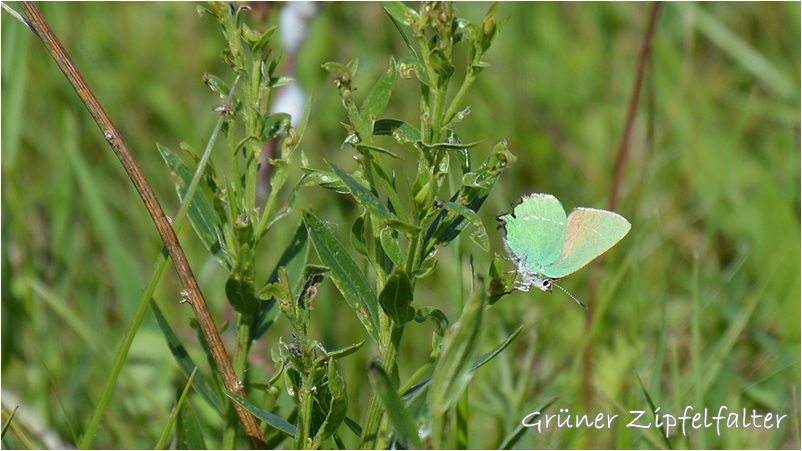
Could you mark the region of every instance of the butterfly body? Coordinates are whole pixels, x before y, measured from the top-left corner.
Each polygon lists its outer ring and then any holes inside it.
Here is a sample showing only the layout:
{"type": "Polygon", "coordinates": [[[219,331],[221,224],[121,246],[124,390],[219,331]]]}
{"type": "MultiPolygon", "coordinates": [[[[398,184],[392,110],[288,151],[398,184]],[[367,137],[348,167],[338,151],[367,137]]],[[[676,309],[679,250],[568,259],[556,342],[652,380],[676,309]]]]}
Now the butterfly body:
{"type": "Polygon", "coordinates": [[[567,216],[561,203],[553,195],[536,193],[523,197],[512,213],[504,214],[498,217],[505,230],[505,246],[512,260],[516,263],[521,280],[516,282],[515,288],[524,291],[529,291],[533,286],[550,293],[554,282],[577,271],[605,252],[621,240],[631,230],[631,224],[623,217],[613,212],[590,208],[576,208],[567,216]]]}

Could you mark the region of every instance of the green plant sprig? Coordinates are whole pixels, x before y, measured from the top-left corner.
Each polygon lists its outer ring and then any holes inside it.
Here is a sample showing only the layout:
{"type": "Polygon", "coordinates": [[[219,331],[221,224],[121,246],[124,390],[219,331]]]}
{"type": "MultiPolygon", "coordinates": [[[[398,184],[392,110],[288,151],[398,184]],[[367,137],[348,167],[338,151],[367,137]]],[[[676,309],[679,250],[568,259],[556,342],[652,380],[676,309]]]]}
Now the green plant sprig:
{"type": "MultiPolygon", "coordinates": [[[[310,183],[350,194],[365,210],[351,229],[351,242],[355,250],[367,259],[376,276],[375,289],[361,291],[359,303],[353,299],[354,290],[337,281],[337,267],[342,264],[321,251],[320,244],[329,232],[317,226],[318,220],[310,215],[306,223],[323,264],[332,265],[335,283],[379,346],[381,358],[376,374],[386,374],[390,381],[397,381],[396,356],[405,325],[418,315],[412,304],[417,280],[432,273],[436,264],[435,245],[449,245],[470,223],[475,229],[471,238],[484,249],[490,250],[486,232],[476,213],[490,193],[502,171],[516,162],[504,143],[498,144],[479,168],[471,169],[469,150],[480,143],[463,143],[450,127],[467,117],[471,109],[459,110],[466,94],[481,70],[488,65],[481,60],[499,31],[501,24],[496,18],[497,6],[493,5],[480,25],[457,17],[453,5],[446,2],[423,2],[417,12],[398,2],[387,2],[384,7],[412,53],[397,62],[391,57],[386,71],[370,90],[360,108],[355,101],[353,81],[358,67],[357,59],[345,64],[330,62],[322,65],[333,77],[349,121],[345,126],[347,134],[345,142],[356,150],[357,171],[351,173],[327,161],[330,171],[304,168],[310,183]],[[412,78],[413,71],[421,87],[420,115],[418,127],[404,121],[382,117],[399,74],[406,79],[412,78]],[[399,145],[412,147],[417,155],[417,170],[406,193],[399,191],[396,171],[387,171],[381,155],[398,158],[395,152],[377,144],[374,136],[391,135],[399,145]],[[448,89],[456,71],[453,59],[455,44],[468,42],[468,68],[456,94],[449,102],[448,89]],[[463,171],[462,184],[448,201],[439,200],[453,157],[457,158],[463,171]],[[359,312],[373,303],[380,305],[377,319],[359,312]],[[407,37],[403,28],[410,28],[416,47],[407,37]],[[404,205],[411,205],[412,212],[406,213],[404,205]]],[[[385,447],[379,430],[387,404],[396,398],[376,390],[371,398],[360,442],[362,448],[385,447]]],[[[363,279],[354,268],[340,279],[363,279]]],[[[378,375],[376,387],[389,387],[378,375]]],[[[436,362],[440,354],[436,351],[434,359],[424,365],[428,367],[436,362]]],[[[402,417],[395,417],[401,426],[408,423],[402,417]]]]}

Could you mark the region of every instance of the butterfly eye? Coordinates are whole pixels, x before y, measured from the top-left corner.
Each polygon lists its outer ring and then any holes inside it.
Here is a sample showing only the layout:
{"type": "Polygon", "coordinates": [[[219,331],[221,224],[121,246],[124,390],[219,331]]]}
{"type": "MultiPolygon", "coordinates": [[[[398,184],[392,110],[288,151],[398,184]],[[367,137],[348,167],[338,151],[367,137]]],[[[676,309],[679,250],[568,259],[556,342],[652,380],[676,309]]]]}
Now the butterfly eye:
{"type": "Polygon", "coordinates": [[[541,283],[541,289],[546,290],[550,290],[552,284],[552,280],[550,279],[544,279],[541,283]]]}

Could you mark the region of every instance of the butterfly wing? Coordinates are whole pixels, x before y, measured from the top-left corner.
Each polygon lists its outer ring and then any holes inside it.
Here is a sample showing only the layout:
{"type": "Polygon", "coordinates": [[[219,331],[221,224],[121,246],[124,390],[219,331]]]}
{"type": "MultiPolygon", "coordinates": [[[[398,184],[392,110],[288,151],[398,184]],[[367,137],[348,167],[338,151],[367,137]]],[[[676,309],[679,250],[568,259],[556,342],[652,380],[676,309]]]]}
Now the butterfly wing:
{"type": "Polygon", "coordinates": [[[575,208],[568,217],[567,231],[564,245],[560,256],[544,270],[544,275],[553,278],[562,278],[580,269],[605,252],[621,240],[631,230],[631,224],[623,217],[610,211],[588,208],[575,208]]]}
{"type": "Polygon", "coordinates": [[[567,220],[565,211],[560,202],[553,196],[545,194],[532,194],[522,198],[520,203],[514,209],[513,214],[508,214],[501,217],[506,230],[505,243],[509,251],[517,258],[526,262],[526,266],[537,272],[542,268],[556,261],[563,249],[563,245],[566,235],[566,226],[567,220]]]}

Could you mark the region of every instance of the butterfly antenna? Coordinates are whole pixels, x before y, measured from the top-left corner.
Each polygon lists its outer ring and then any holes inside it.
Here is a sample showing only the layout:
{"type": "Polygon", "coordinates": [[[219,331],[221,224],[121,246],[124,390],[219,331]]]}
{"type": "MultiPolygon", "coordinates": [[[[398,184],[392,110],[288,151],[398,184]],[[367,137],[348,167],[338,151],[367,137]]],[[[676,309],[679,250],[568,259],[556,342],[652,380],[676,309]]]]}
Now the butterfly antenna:
{"type": "Polygon", "coordinates": [[[588,310],[588,307],[580,301],[578,299],[565,289],[559,285],[555,283],[552,283],[553,286],[557,286],[558,288],[564,292],[583,308],[587,310],[588,310]]]}

